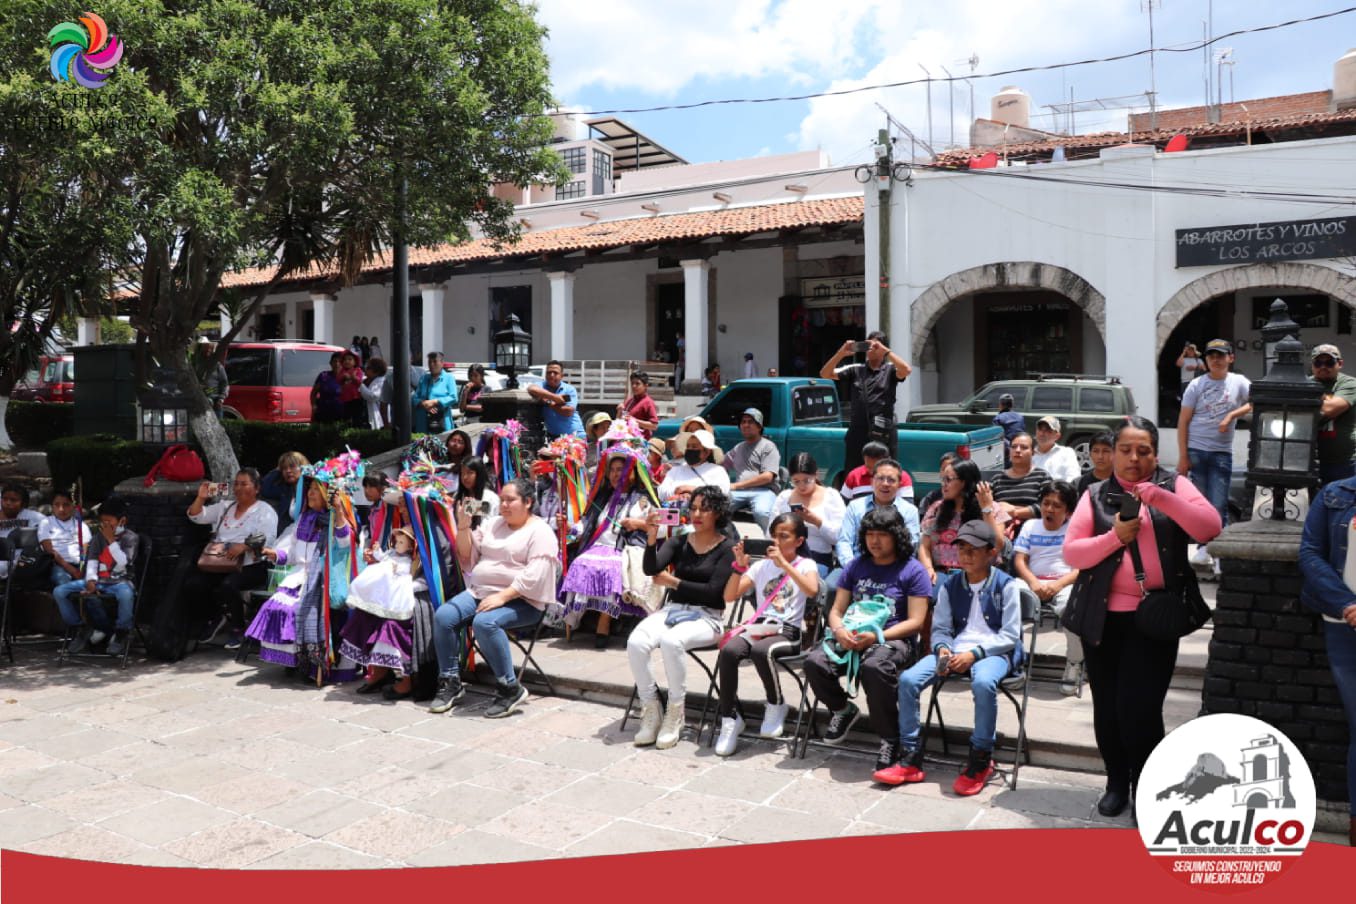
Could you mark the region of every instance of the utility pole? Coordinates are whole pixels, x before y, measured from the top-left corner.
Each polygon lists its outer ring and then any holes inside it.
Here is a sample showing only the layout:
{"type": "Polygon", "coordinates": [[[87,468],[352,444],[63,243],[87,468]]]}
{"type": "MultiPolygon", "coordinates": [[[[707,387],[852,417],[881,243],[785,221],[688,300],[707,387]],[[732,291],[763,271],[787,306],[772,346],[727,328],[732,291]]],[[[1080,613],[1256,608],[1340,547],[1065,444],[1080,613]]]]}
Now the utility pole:
{"type": "Polygon", "coordinates": [[[1157,100],[1155,62],[1154,25],[1153,18],[1154,8],[1162,0],[1143,0],[1143,6],[1146,10],[1148,15],[1149,37],[1149,59],[1151,88],[1148,93],[1150,106],[1150,131],[1156,131],[1157,100]]]}
{"type": "Polygon", "coordinates": [[[889,132],[887,128],[879,130],[876,148],[876,179],[879,205],[878,218],[878,246],[880,277],[879,304],[879,330],[885,333],[887,344],[890,340],[891,299],[890,252],[890,239],[893,157],[889,132]]]}

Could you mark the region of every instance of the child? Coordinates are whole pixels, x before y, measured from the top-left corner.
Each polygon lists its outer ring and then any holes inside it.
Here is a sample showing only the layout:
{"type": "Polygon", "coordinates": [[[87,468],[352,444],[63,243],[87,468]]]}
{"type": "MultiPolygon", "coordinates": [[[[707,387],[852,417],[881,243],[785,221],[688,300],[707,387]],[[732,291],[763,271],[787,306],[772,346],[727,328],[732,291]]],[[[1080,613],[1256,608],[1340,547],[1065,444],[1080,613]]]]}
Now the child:
{"type": "MultiPolygon", "coordinates": [[[[841,491],[842,496],[849,502],[859,496],[869,495],[873,492],[872,477],[876,463],[891,456],[889,449],[884,443],[877,441],[870,441],[861,448],[864,464],[849,471],[844,480],[841,491]]],[[[901,470],[899,487],[897,491],[897,498],[912,500],[914,496],[911,477],[908,473],[901,470]]]]}
{"type": "MultiPolygon", "coordinates": [[[[17,483],[7,483],[0,490],[0,537],[8,537],[14,530],[28,528],[39,529],[44,518],[43,515],[28,508],[30,498],[29,489],[17,483]]],[[[0,561],[0,579],[8,575],[9,561],[0,561]]],[[[45,581],[51,574],[45,569],[42,576],[45,581]]]]}
{"type": "Polygon", "coordinates": [[[413,532],[406,526],[391,531],[390,553],[379,553],[379,561],[368,566],[350,583],[347,605],[352,610],[341,632],[339,649],[341,656],[369,669],[369,679],[358,687],[357,694],[370,694],[385,686],[393,674],[399,679],[382,693],[386,700],[408,699],[413,693],[413,619],[417,603],[415,594],[426,589],[413,532]]]}
{"type": "MultiPolygon", "coordinates": [[[[1078,573],[1064,561],[1062,550],[1069,519],[1078,500],[1074,487],[1063,481],[1052,481],[1040,487],[1041,520],[1031,519],[1025,522],[1015,542],[1015,570],[1042,602],[1047,603],[1056,614],[1062,616],[1078,573]]],[[[1082,683],[1083,661],[1082,641],[1077,635],[1065,629],[1067,644],[1066,668],[1060,686],[1061,693],[1068,697],[1077,694],[1082,683]]]]}
{"type": "Polygon", "coordinates": [[[99,531],[88,544],[85,557],[85,579],[67,581],[54,589],[53,594],[62,618],[72,635],[66,651],[73,654],[83,652],[93,643],[99,642],[110,627],[107,614],[101,605],[90,599],[90,605],[77,604],[73,597],[110,594],[117,600],[118,613],[106,651],[109,656],[120,656],[125,651],[129,633],[133,626],[134,588],[132,584],[132,566],[138,545],[137,535],[126,528],[125,505],[120,499],[111,498],[101,506],[99,514],[99,531]],[[83,624],[85,614],[93,624],[83,624]]]}
{"type": "Polygon", "coordinates": [[[52,557],[51,585],[53,589],[73,580],[79,580],[82,576],[81,566],[86,548],[92,538],[87,524],[82,519],[74,517],[75,507],[71,490],[57,489],[52,493],[52,514],[44,518],[39,528],[38,538],[42,549],[52,557]]]}
{"type": "Polygon", "coordinates": [[[980,793],[993,770],[992,753],[996,736],[998,683],[1022,660],[1020,586],[1014,578],[992,566],[998,538],[989,523],[972,519],[961,526],[955,539],[962,569],[947,576],[938,586],[932,629],[933,654],[924,657],[899,677],[900,756],[897,764],[878,770],[872,778],[889,786],[924,781],[919,741],[920,697],[923,688],[949,675],[969,673],[975,705],[974,726],[967,763],[953,785],[953,792],[964,797],[980,793]]]}
{"type": "Polygon", "coordinates": [[[1076,495],[1080,497],[1093,484],[1107,479],[1112,476],[1113,462],[1114,439],[1110,432],[1104,432],[1096,435],[1091,439],[1089,446],[1089,454],[1092,464],[1092,469],[1082,475],[1076,487],[1076,495]]]}
{"type": "Polygon", "coordinates": [[[393,503],[384,499],[385,481],[381,475],[366,475],[362,481],[362,491],[366,506],[354,508],[360,523],[361,543],[364,563],[370,564],[381,559],[381,551],[389,541],[392,524],[391,515],[398,500],[398,496],[393,503]]]}

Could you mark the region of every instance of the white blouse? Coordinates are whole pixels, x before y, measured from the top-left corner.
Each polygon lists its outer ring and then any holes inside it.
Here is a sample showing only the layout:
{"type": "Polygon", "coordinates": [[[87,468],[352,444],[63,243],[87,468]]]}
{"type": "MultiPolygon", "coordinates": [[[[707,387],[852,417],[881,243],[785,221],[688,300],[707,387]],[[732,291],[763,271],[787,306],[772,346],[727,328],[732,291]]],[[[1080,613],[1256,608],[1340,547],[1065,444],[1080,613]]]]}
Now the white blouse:
{"type": "MultiPolygon", "coordinates": [[[[842,496],[831,488],[824,488],[820,494],[821,498],[817,505],[811,505],[810,510],[822,521],[821,525],[816,525],[805,522],[808,532],[807,545],[810,550],[817,553],[832,553],[839,536],[846,509],[842,496]]],[[[773,508],[773,517],[790,511],[791,498],[793,490],[788,489],[779,493],[773,508]]]]}
{"type": "MultiPolygon", "coordinates": [[[[189,520],[198,524],[212,525],[214,529],[213,540],[225,543],[242,543],[252,535],[263,535],[265,546],[273,546],[278,535],[277,514],[271,506],[261,500],[257,500],[241,514],[234,500],[222,500],[203,507],[198,515],[189,515],[189,520]]],[[[257,559],[252,551],[247,551],[241,563],[245,565],[253,564],[257,559]]]]}

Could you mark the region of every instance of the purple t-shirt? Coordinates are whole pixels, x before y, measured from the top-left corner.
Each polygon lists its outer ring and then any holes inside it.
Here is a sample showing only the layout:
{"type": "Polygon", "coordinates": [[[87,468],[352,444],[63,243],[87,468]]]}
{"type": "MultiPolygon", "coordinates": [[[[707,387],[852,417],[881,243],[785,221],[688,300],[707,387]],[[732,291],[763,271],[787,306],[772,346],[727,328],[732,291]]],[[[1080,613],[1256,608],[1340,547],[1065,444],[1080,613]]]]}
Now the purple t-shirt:
{"type": "Polygon", "coordinates": [[[894,605],[894,614],[885,624],[886,629],[908,618],[908,597],[915,596],[926,598],[932,596],[932,586],[925,569],[917,559],[911,558],[904,562],[895,562],[884,566],[875,564],[870,556],[864,555],[851,561],[843,570],[837,588],[851,591],[853,601],[878,595],[891,599],[894,605]]]}

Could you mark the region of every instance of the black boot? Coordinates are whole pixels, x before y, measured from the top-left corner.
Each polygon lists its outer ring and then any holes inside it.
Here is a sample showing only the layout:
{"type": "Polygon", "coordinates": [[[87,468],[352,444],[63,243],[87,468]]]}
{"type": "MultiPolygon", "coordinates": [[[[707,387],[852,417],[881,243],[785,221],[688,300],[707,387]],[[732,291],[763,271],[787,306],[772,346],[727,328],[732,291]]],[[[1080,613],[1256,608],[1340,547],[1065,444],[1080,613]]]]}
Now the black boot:
{"type": "Polygon", "coordinates": [[[1117,788],[1108,787],[1097,803],[1097,810],[1100,815],[1107,817],[1115,817],[1124,812],[1129,803],[1128,791],[1117,788]]]}

